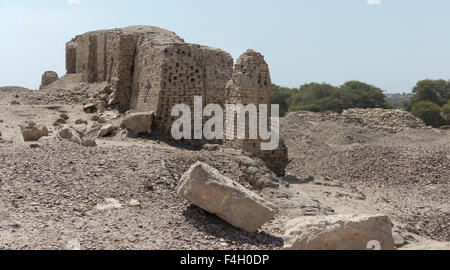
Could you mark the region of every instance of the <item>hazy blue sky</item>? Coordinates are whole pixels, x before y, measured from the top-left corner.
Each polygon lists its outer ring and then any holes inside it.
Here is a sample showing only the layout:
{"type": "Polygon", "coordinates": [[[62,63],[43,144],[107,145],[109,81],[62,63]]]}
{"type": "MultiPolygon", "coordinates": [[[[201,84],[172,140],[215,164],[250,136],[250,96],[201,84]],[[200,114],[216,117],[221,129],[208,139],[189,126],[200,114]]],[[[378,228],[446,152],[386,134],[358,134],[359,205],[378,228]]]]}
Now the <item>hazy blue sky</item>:
{"type": "Polygon", "coordinates": [[[450,0],[246,0],[229,0],[225,1],[205,0],[141,0],[0,0],[0,85],[19,85],[35,89],[39,86],[40,77],[45,70],[55,70],[62,76],[65,72],[64,56],[65,43],[76,35],[91,30],[120,27],[131,25],[154,25],[174,31],[188,42],[218,47],[230,52],[235,59],[249,47],[264,54],[270,66],[273,83],[294,87],[309,82],[326,82],[337,85],[349,80],[360,80],[376,85],[389,92],[409,91],[419,79],[450,79],[450,0]]]}

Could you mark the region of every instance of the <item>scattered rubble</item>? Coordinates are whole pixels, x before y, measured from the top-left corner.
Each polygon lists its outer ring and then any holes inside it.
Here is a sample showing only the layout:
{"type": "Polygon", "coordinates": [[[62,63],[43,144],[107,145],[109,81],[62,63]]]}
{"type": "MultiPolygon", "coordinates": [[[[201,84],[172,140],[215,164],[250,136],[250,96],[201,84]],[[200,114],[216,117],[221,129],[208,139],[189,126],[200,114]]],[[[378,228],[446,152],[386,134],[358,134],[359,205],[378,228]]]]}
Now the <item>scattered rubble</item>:
{"type": "Polygon", "coordinates": [[[70,127],[64,127],[59,131],[59,135],[63,138],[68,140],[72,142],[77,144],[81,144],[82,142],[81,138],[78,132],[75,131],[75,130],[70,127]]]}
{"type": "Polygon", "coordinates": [[[183,175],[177,188],[177,194],[181,197],[209,212],[217,215],[231,224],[248,232],[252,233],[256,232],[263,224],[273,219],[275,214],[274,206],[269,203],[258,195],[252,192],[230,179],[221,174],[220,172],[206,164],[199,162],[191,167],[188,172],[183,175]]]}
{"type": "Polygon", "coordinates": [[[423,121],[417,118],[408,112],[401,110],[377,109],[352,109],[346,110],[341,114],[329,112],[323,113],[318,113],[303,111],[290,113],[285,117],[297,117],[307,121],[330,121],[360,125],[364,127],[391,132],[400,132],[406,128],[417,129],[423,129],[427,128],[423,121]]]}
{"type": "Polygon", "coordinates": [[[286,225],[285,242],[284,249],[291,250],[359,250],[372,249],[368,244],[372,241],[380,244],[379,248],[383,250],[391,250],[395,249],[394,241],[392,235],[392,225],[390,219],[386,216],[380,215],[376,216],[362,215],[333,215],[335,216],[311,217],[302,217],[288,221],[286,225]]]}

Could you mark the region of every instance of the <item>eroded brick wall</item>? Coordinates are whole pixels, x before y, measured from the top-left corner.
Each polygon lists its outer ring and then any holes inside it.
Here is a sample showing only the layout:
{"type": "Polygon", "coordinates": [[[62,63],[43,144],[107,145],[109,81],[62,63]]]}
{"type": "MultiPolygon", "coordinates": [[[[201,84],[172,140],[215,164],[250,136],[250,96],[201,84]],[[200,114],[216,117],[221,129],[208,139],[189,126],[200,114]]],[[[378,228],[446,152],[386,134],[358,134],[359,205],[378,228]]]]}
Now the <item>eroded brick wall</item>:
{"type": "MultiPolygon", "coordinates": [[[[194,114],[194,96],[202,96],[203,108],[208,104],[219,104],[224,108],[224,104],[268,104],[270,113],[271,80],[268,66],[261,54],[249,50],[240,57],[234,67],[232,57],[225,51],[209,47],[186,43],[172,32],[152,27],[131,27],[122,29],[107,30],[91,32],[78,36],[66,45],[66,62],[67,72],[81,74],[84,81],[88,82],[107,81],[113,91],[112,105],[117,105],[119,110],[151,111],[155,112],[154,129],[170,136],[173,121],[178,117],[171,117],[172,108],[178,104],[187,104],[194,114]]],[[[283,147],[273,151],[261,151],[261,139],[254,140],[240,140],[224,141],[227,145],[252,153],[266,161],[270,167],[280,174],[287,159],[287,153],[283,147]]],[[[203,122],[209,119],[203,117],[203,122]]]]}
{"type": "MultiPolygon", "coordinates": [[[[272,88],[270,73],[268,66],[262,54],[249,50],[240,56],[235,65],[233,72],[232,79],[229,81],[225,90],[226,94],[226,103],[231,104],[241,104],[245,106],[252,104],[256,105],[259,118],[260,122],[262,113],[259,109],[259,105],[267,105],[267,126],[270,127],[270,118],[271,104],[270,100],[272,88]]],[[[287,156],[287,149],[281,139],[278,149],[270,151],[262,150],[261,145],[264,141],[260,137],[258,124],[258,130],[257,139],[247,139],[241,140],[237,139],[237,116],[234,116],[234,120],[235,140],[225,140],[225,144],[231,147],[241,149],[246,152],[253,153],[256,157],[260,158],[266,162],[268,167],[280,175],[283,175],[288,161],[287,156]]],[[[247,115],[245,128],[246,138],[249,138],[249,115],[247,115]]]]}

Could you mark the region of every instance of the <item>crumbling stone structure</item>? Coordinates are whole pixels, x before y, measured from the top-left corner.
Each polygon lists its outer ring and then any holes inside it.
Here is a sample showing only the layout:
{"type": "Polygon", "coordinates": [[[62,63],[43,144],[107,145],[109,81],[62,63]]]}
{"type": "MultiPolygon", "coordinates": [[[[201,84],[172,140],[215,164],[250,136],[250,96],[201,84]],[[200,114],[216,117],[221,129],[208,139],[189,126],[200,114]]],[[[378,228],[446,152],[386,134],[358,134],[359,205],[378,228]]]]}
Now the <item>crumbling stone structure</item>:
{"type": "MultiPolygon", "coordinates": [[[[269,69],[262,55],[250,50],[241,56],[233,71],[233,60],[230,54],[222,50],[205,46],[186,43],[173,32],[150,26],[135,26],[127,28],[89,32],[76,37],[66,44],[66,68],[68,74],[81,74],[83,81],[90,83],[107,81],[111,88],[111,93],[107,100],[107,106],[115,108],[122,112],[132,110],[138,112],[154,112],[153,130],[170,135],[172,124],[176,119],[170,115],[174,105],[182,103],[194,108],[194,96],[202,96],[203,105],[214,104],[238,103],[247,104],[270,104],[271,85],[269,69]]],[[[283,151],[269,151],[263,152],[259,150],[259,141],[245,141],[226,142],[231,146],[253,153],[264,160],[278,173],[282,175],[286,164],[274,164],[275,160],[281,163],[287,161],[287,153],[282,146],[283,151]],[[278,155],[284,155],[283,159],[278,155]]]]}
{"type": "MultiPolygon", "coordinates": [[[[267,126],[270,127],[271,97],[272,86],[269,68],[262,55],[252,50],[249,50],[239,57],[234,68],[231,80],[228,83],[225,90],[226,96],[225,104],[241,104],[245,106],[251,104],[255,104],[257,109],[258,115],[267,114],[267,126]],[[268,105],[266,112],[261,112],[258,105],[268,105]]],[[[258,132],[257,139],[243,139],[225,140],[226,145],[252,153],[266,162],[268,167],[278,174],[283,175],[285,164],[288,164],[287,150],[283,140],[280,140],[280,144],[277,150],[265,151],[261,150],[261,145],[264,141],[261,138],[258,127],[258,132]]],[[[249,125],[245,126],[246,138],[250,138],[249,129],[249,125]]],[[[235,123],[235,136],[237,136],[237,126],[235,123]]],[[[249,116],[247,113],[246,118],[248,124],[249,116]]]]}
{"type": "Polygon", "coordinates": [[[42,76],[40,88],[41,89],[50,84],[58,80],[59,78],[57,73],[53,71],[46,71],[42,76]]]}

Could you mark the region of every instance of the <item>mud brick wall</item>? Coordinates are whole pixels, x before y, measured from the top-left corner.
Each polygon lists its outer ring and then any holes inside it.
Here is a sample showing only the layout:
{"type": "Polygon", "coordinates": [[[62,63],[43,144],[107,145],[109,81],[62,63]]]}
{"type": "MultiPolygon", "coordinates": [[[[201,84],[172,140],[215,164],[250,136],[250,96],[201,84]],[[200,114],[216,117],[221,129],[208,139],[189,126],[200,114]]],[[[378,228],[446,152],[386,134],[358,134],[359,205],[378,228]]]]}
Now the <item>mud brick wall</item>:
{"type": "MultiPolygon", "coordinates": [[[[226,94],[226,103],[231,104],[242,104],[245,106],[251,104],[256,104],[259,117],[261,114],[259,107],[260,104],[267,105],[267,124],[270,128],[270,118],[271,104],[270,100],[272,88],[270,73],[268,66],[262,54],[249,50],[240,56],[235,65],[232,78],[228,83],[225,90],[226,94]]],[[[257,139],[247,139],[241,140],[237,139],[231,140],[225,140],[224,144],[234,148],[242,149],[243,151],[251,153],[265,161],[268,167],[278,174],[283,175],[288,162],[287,150],[282,140],[277,150],[265,151],[261,150],[261,143],[263,142],[259,134],[259,124],[258,126],[258,135],[257,139]]],[[[249,120],[247,114],[246,131],[246,138],[249,138],[249,120]]],[[[237,118],[235,115],[235,139],[237,135],[237,118]]]]}
{"type": "Polygon", "coordinates": [[[137,45],[143,43],[147,42],[156,46],[163,44],[185,42],[173,33],[156,27],[140,26],[134,26],[120,29],[104,30],[90,32],[76,37],[66,45],[66,65],[67,73],[72,74],[76,73],[81,74],[83,80],[90,83],[101,81],[106,81],[116,90],[118,102],[119,110],[124,111],[131,109],[132,87],[135,68],[135,62],[137,54],[137,45]]]}
{"type": "Polygon", "coordinates": [[[76,72],[76,49],[77,43],[73,42],[68,42],[66,45],[66,66],[67,74],[75,74],[76,72]]]}
{"type": "MultiPolygon", "coordinates": [[[[155,27],[137,26],[119,29],[94,31],[76,37],[66,45],[66,63],[67,73],[81,74],[83,80],[90,83],[101,81],[108,82],[115,96],[111,98],[122,112],[130,110],[155,112],[154,129],[170,136],[172,124],[177,118],[171,116],[172,108],[178,104],[187,104],[194,114],[194,96],[202,96],[203,107],[209,104],[218,104],[223,106],[227,104],[268,104],[270,113],[271,78],[268,66],[261,54],[249,50],[240,57],[233,69],[233,60],[229,53],[219,49],[193,44],[186,43],[172,32],[155,27]]],[[[261,151],[261,139],[251,140],[241,140],[237,140],[219,142],[254,154],[265,161],[276,173],[283,174],[288,152],[282,146],[274,151],[261,151]]],[[[195,119],[192,114],[192,126],[195,119]]],[[[203,122],[209,119],[203,117],[203,122]]]]}
{"type": "Polygon", "coordinates": [[[172,123],[177,119],[171,116],[172,108],[178,104],[185,104],[189,106],[193,114],[195,96],[202,96],[203,106],[213,103],[224,106],[224,89],[227,82],[231,77],[233,62],[232,57],[222,50],[194,44],[175,44],[156,46],[148,44],[139,45],[136,61],[135,76],[133,82],[131,103],[133,108],[139,111],[155,111],[155,124],[162,133],[170,134],[172,123]]]}

